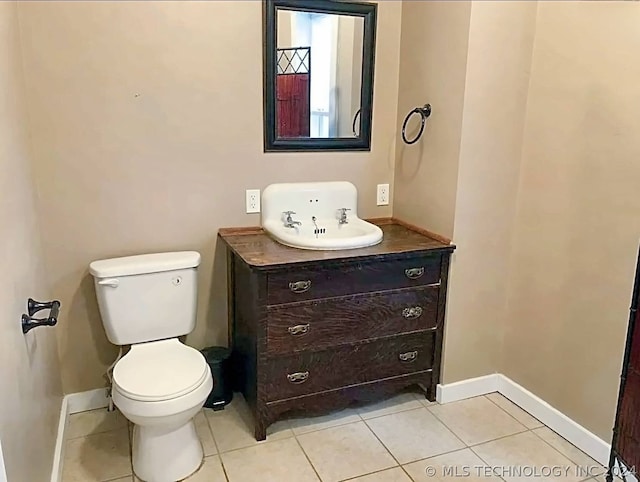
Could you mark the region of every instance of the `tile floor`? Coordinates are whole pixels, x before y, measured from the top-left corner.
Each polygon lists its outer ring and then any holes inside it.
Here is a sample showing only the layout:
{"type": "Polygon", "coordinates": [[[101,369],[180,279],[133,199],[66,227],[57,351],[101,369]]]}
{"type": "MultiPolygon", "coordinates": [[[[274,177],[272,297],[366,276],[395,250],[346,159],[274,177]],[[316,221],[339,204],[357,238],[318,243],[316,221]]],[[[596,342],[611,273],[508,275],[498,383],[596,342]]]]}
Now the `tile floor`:
{"type": "MultiPolygon", "coordinates": [[[[466,481],[491,480],[511,482],[525,480],[578,482],[582,480],[601,481],[604,470],[592,459],[498,393],[443,405],[427,402],[421,394],[408,392],[379,403],[352,408],[316,418],[293,418],[278,422],[270,427],[266,441],[258,442],[253,438],[251,416],[239,393],[225,410],[217,412],[206,409],[196,417],[196,424],[206,456],[202,467],[187,482],[304,482],[308,481],[415,482],[461,479],[466,481]],[[539,470],[536,478],[526,471],[539,470]]],[[[128,422],[120,413],[97,410],[72,415],[69,422],[63,471],[63,482],[139,482],[132,473],[128,422]]]]}

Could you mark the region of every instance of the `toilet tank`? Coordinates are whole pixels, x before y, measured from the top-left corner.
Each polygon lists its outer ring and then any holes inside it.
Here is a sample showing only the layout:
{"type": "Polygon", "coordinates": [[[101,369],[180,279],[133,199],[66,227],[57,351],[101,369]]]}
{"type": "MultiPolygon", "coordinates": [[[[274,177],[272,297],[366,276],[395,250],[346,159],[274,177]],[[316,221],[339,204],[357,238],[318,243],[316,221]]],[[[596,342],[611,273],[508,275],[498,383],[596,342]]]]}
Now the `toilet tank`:
{"type": "Polygon", "coordinates": [[[197,268],[200,262],[199,252],[182,252],[158,253],[94,261],[89,266],[93,278],[102,321],[108,338],[113,344],[124,345],[177,337],[190,333],[195,328],[197,300],[197,268]]]}

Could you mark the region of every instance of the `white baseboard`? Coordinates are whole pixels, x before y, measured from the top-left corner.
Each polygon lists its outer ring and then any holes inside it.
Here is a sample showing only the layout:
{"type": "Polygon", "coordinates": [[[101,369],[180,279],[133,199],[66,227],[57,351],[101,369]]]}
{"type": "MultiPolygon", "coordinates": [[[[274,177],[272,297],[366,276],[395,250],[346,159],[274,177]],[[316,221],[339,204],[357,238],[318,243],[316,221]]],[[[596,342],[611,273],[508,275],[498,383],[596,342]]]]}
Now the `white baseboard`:
{"type": "Polygon", "coordinates": [[[536,418],[598,462],[604,465],[608,464],[611,446],[606,442],[537,396],[504,375],[500,375],[499,392],[504,396],[536,418]]]}
{"type": "Polygon", "coordinates": [[[442,404],[465,399],[487,394],[498,391],[501,380],[501,375],[497,374],[489,375],[444,385],[438,384],[436,392],[436,398],[437,402],[442,404]]]}
{"type": "Polygon", "coordinates": [[[57,482],[62,481],[62,471],[65,452],[66,430],[68,423],[69,412],[68,411],[68,399],[66,395],[62,400],[58,425],[54,454],[51,476],[51,482],[57,482]]]}
{"type": "Polygon", "coordinates": [[[8,482],[8,478],[7,477],[2,450],[1,439],[0,442],[0,482],[8,482]]]}
{"type": "Polygon", "coordinates": [[[495,374],[444,385],[438,385],[436,398],[439,403],[446,403],[491,393],[498,392],[535,417],[547,426],[600,463],[605,466],[609,463],[610,444],[606,442],[534,394],[502,374],[495,374]]]}
{"type": "Polygon", "coordinates": [[[102,388],[83,392],[71,394],[64,396],[61,406],[54,455],[51,477],[51,482],[58,482],[62,481],[62,473],[65,450],[66,433],[69,417],[71,414],[108,407],[107,388],[102,388]]]}
{"type": "Polygon", "coordinates": [[[68,413],[71,414],[107,407],[108,405],[107,388],[100,388],[93,390],[66,395],[65,397],[68,401],[68,413]]]}

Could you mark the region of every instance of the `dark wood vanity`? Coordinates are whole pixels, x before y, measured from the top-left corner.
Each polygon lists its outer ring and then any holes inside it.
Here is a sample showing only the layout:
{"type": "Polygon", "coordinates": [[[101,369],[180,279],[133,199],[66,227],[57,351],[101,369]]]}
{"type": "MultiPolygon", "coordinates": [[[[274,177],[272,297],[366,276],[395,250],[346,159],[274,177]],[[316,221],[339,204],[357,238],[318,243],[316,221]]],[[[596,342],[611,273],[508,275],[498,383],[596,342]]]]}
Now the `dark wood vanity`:
{"type": "Polygon", "coordinates": [[[279,244],[257,228],[221,229],[218,236],[227,247],[229,332],[238,389],[242,391],[254,414],[256,439],[265,440],[267,427],[288,411],[308,415],[344,407],[353,402],[381,399],[414,384],[420,386],[429,400],[434,400],[436,386],[439,381],[449,258],[455,247],[446,240],[392,220],[377,220],[385,235],[382,243],[371,247],[339,251],[313,251],[290,248],[279,244]]]}

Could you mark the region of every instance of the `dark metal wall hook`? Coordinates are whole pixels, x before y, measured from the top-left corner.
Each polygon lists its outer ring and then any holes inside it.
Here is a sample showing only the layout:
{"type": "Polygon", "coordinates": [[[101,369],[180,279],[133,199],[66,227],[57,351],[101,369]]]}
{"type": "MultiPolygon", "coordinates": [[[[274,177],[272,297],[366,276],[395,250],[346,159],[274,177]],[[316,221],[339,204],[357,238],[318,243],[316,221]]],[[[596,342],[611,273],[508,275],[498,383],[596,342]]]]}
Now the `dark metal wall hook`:
{"type": "Polygon", "coordinates": [[[56,300],[48,302],[39,302],[29,298],[27,305],[28,310],[28,314],[23,314],[21,317],[21,322],[22,330],[24,334],[28,333],[30,330],[39,326],[53,326],[57,324],[60,306],[61,306],[60,301],[56,300]],[[45,318],[34,318],[33,316],[40,311],[45,310],[46,309],[50,309],[49,316],[45,318]]]}
{"type": "Polygon", "coordinates": [[[405,143],[410,145],[416,143],[421,137],[423,133],[425,126],[426,119],[431,115],[432,109],[430,104],[426,104],[422,107],[417,107],[412,110],[406,117],[403,123],[402,130],[402,138],[405,143]],[[412,140],[408,140],[406,136],[406,128],[409,120],[414,114],[419,114],[421,117],[421,126],[419,131],[416,137],[412,140]]]}

